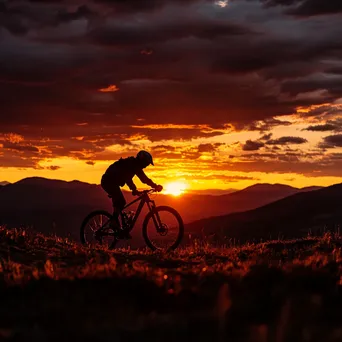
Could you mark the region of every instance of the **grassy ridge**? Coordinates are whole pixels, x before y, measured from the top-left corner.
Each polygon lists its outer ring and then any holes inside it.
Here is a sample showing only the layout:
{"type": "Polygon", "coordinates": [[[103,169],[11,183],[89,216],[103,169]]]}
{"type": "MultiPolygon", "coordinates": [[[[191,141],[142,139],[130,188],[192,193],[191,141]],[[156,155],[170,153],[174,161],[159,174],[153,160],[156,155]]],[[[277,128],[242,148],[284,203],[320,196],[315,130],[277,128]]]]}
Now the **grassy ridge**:
{"type": "Polygon", "coordinates": [[[0,337],[5,340],[74,341],[78,339],[97,341],[149,340],[156,341],[219,341],[226,339],[233,341],[342,341],[342,297],[340,292],[342,256],[341,238],[327,234],[323,237],[271,242],[255,245],[251,244],[236,248],[214,248],[204,244],[199,244],[164,255],[145,250],[137,251],[107,251],[103,249],[90,250],[65,239],[50,237],[15,229],[9,230],[2,228],[0,232],[0,299],[2,304],[0,310],[0,337]]]}

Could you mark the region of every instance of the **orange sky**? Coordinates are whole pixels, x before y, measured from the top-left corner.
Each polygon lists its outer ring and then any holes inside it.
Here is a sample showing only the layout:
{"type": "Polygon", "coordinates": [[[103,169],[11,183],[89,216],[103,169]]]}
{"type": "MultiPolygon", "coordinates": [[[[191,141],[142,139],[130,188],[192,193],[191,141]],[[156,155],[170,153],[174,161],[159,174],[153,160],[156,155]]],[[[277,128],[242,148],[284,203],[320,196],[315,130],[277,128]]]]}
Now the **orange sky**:
{"type": "MultiPolygon", "coordinates": [[[[237,131],[233,129],[222,130],[221,136],[195,138],[190,141],[174,140],[167,139],[156,142],[152,142],[143,135],[137,135],[130,138],[132,144],[125,146],[114,144],[97,153],[90,153],[89,158],[85,160],[73,157],[44,158],[38,162],[39,168],[20,168],[16,167],[0,168],[0,179],[14,182],[22,178],[36,176],[67,180],[78,180],[99,184],[102,174],[111,162],[122,156],[134,155],[140,147],[151,151],[154,156],[155,165],[146,169],[146,173],[157,182],[165,185],[171,182],[178,181],[185,183],[191,190],[242,188],[257,183],[282,183],[297,187],[316,185],[326,186],[342,182],[342,175],[331,171],[327,162],[331,156],[330,150],[314,153],[323,136],[322,132],[311,132],[302,130],[311,123],[295,115],[290,117],[283,117],[292,125],[274,127],[271,132],[273,141],[285,136],[300,136],[308,141],[300,144],[300,148],[295,144],[276,145],[276,155],[273,151],[273,144],[263,146],[257,151],[242,151],[246,140],[259,141],[261,134],[257,131],[237,131]],[[316,167],[322,160],[324,165],[328,165],[327,171],[320,170],[316,167]],[[280,159],[291,154],[297,159],[293,162],[289,159],[280,159]]],[[[163,129],[176,129],[191,130],[194,126],[157,125],[148,127],[157,131],[163,129]]],[[[10,140],[14,143],[23,143],[20,136],[13,135],[10,140]]],[[[92,128],[87,125],[82,125],[85,133],[92,128]]],[[[334,148],[334,154],[342,152],[342,148],[334,148]]],[[[75,137],[75,141],[82,143],[83,137],[75,137]]],[[[143,186],[136,178],[137,185],[143,186]]]]}

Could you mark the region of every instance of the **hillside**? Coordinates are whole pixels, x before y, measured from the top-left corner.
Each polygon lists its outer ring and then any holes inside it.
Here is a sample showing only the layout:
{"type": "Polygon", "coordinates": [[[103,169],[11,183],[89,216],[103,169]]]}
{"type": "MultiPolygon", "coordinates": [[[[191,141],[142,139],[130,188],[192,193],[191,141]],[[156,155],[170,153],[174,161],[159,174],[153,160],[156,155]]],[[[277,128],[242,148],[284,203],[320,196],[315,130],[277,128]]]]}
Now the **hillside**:
{"type": "MultiPolygon", "coordinates": [[[[79,238],[78,232],[81,222],[90,211],[97,209],[111,210],[111,201],[99,185],[75,181],[70,182],[35,177],[24,179],[15,183],[0,187],[0,224],[6,224],[10,227],[30,226],[39,231],[48,233],[52,232],[62,236],[70,235],[75,239],[79,238]]],[[[157,205],[168,205],[177,209],[182,215],[184,222],[188,222],[210,216],[220,215],[238,211],[243,211],[255,208],[303,190],[286,186],[265,184],[256,185],[234,193],[219,196],[187,194],[180,197],[174,197],[161,194],[154,195],[157,205]]],[[[124,193],[128,202],[134,199],[129,191],[124,193]]],[[[136,229],[133,234],[140,237],[140,230],[136,229]]],[[[141,214],[140,220],[144,219],[141,214]]]]}
{"type": "Polygon", "coordinates": [[[198,217],[206,217],[222,215],[237,212],[242,212],[248,210],[257,208],[264,205],[297,193],[320,189],[320,187],[312,187],[312,189],[302,188],[304,189],[295,188],[287,185],[271,184],[257,184],[229,194],[216,196],[199,196],[201,195],[195,196],[192,194],[186,194],[178,198],[170,198],[166,199],[162,197],[157,199],[159,203],[173,206],[181,212],[185,219],[185,222],[193,221],[198,219],[198,217]]]}
{"type": "Polygon", "coordinates": [[[10,184],[9,182],[5,181],[0,181],[0,186],[4,186],[10,184]]]}
{"type": "Polygon", "coordinates": [[[205,245],[196,245],[163,255],[146,251],[132,251],[110,252],[103,249],[88,249],[65,239],[44,236],[17,229],[9,230],[0,228],[0,337],[1,341],[104,341],[177,341],[286,342],[292,341],[333,342],[341,341],[342,307],[341,282],[342,258],[341,237],[328,235],[322,237],[283,241],[277,241],[256,245],[218,249],[205,245]]]}
{"type": "Polygon", "coordinates": [[[233,238],[243,241],[257,239],[263,239],[276,238],[280,235],[286,237],[296,237],[322,230],[325,226],[329,229],[337,229],[338,225],[342,226],[342,184],[337,184],[332,186],[314,191],[298,193],[256,209],[243,212],[209,218],[193,222],[186,226],[186,231],[196,236],[207,236],[215,234],[214,238],[222,241],[226,238],[233,238]]]}

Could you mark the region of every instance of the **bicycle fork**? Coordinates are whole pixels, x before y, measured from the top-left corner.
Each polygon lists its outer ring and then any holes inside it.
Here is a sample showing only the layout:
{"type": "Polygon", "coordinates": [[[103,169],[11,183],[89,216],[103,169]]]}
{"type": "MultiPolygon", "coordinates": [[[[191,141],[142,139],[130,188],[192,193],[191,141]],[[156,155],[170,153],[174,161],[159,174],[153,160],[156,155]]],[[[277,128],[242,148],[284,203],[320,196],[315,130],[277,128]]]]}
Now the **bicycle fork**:
{"type": "Polygon", "coordinates": [[[155,209],[156,208],[155,201],[151,200],[147,204],[152,215],[152,219],[156,228],[157,232],[159,232],[162,228],[162,223],[159,214],[155,209]]]}

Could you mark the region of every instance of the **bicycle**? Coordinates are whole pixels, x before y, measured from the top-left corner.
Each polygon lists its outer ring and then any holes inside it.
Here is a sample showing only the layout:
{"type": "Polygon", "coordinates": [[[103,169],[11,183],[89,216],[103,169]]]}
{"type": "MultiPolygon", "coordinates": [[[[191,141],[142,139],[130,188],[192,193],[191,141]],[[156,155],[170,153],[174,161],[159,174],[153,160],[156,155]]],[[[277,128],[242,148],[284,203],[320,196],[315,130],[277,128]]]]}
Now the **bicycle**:
{"type": "Polygon", "coordinates": [[[120,238],[120,228],[125,230],[132,231],[145,204],[147,204],[149,211],[143,222],[142,229],[142,235],[147,246],[152,250],[173,250],[177,248],[181,242],[184,234],[184,226],[183,221],[180,215],[174,208],[167,206],[156,206],[155,201],[150,199],[149,194],[156,191],[153,189],[142,191],[140,196],[125,206],[123,210],[119,213],[120,223],[121,227],[114,229],[112,224],[113,216],[106,211],[102,210],[97,210],[90,213],[83,221],[80,230],[80,236],[82,244],[87,245],[91,245],[90,241],[86,236],[86,230],[89,225],[93,237],[98,244],[103,245],[104,240],[109,249],[114,249],[120,238]],[[136,212],[128,214],[125,210],[137,202],[140,201],[136,212]],[[161,241],[164,248],[157,247],[158,239],[166,237],[171,232],[171,236],[165,239],[164,243],[161,241]],[[160,217],[166,213],[170,214],[169,218],[165,217],[163,219],[160,217]],[[152,221],[152,227],[148,226],[152,221]],[[173,241],[170,237],[175,239],[173,241]]]}

